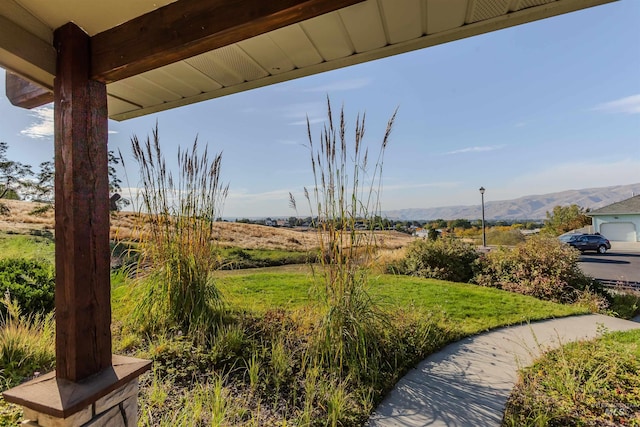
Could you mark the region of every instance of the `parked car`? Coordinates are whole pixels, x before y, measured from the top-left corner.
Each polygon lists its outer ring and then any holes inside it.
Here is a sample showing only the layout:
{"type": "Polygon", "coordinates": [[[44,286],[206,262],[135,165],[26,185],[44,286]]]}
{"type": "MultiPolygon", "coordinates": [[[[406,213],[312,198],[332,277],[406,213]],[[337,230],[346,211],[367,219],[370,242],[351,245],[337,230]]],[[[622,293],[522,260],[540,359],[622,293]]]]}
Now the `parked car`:
{"type": "Polygon", "coordinates": [[[600,234],[578,234],[561,240],[565,241],[569,245],[583,252],[588,251],[595,251],[601,254],[605,254],[607,250],[611,249],[610,241],[600,234]]]}

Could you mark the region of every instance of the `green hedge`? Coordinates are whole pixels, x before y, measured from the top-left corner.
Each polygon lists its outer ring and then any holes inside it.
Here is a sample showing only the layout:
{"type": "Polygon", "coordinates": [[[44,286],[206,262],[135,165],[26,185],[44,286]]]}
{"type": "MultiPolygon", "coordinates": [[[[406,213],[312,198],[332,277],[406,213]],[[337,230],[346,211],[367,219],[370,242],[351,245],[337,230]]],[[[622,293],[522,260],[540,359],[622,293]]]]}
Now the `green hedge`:
{"type": "MultiPolygon", "coordinates": [[[[55,279],[54,266],[46,261],[21,258],[9,258],[0,260],[0,291],[2,295],[10,294],[11,299],[17,301],[22,310],[23,314],[42,312],[49,312],[54,309],[55,279]]],[[[7,309],[1,305],[0,310],[4,316],[7,309]]]]}
{"type": "Polygon", "coordinates": [[[416,240],[408,247],[406,256],[399,265],[390,267],[393,272],[427,278],[432,278],[457,282],[468,282],[473,278],[475,261],[479,256],[474,247],[461,241],[449,239],[439,239],[434,241],[430,240],[416,240]]]}

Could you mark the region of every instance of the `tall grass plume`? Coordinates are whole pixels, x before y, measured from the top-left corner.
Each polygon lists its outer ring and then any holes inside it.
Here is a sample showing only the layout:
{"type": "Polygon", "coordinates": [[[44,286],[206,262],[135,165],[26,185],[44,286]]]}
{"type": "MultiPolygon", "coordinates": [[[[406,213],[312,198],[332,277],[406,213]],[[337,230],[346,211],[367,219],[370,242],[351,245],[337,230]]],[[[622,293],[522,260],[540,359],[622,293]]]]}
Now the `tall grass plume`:
{"type": "Polygon", "coordinates": [[[136,309],[138,320],[149,327],[177,327],[186,332],[201,333],[216,325],[222,306],[222,299],[211,273],[221,265],[214,230],[214,221],[221,216],[223,204],[228,192],[228,186],[223,184],[220,178],[222,156],[218,154],[211,158],[206,147],[200,152],[197,137],[190,149],[178,149],[176,177],[168,168],[161,149],[157,124],[151,137],[142,142],[135,135],[132,139],[133,155],[139,166],[142,184],[140,210],[146,212],[145,231],[141,244],[143,255],[142,266],[150,266],[151,273],[144,281],[145,289],[136,309]]]}
{"type": "MultiPolygon", "coordinates": [[[[378,361],[376,344],[381,337],[383,314],[368,294],[367,289],[369,267],[375,259],[377,246],[375,230],[380,225],[375,222],[379,217],[384,152],[388,144],[396,113],[389,120],[374,163],[370,162],[370,151],[364,144],[365,128],[365,116],[357,115],[352,144],[348,142],[346,119],[342,108],[338,118],[334,117],[329,99],[327,99],[327,121],[321,131],[319,141],[314,141],[309,121],[307,125],[311,166],[314,178],[314,185],[311,189],[305,188],[304,193],[314,220],[320,251],[320,267],[314,270],[316,286],[314,290],[322,305],[324,314],[321,323],[318,343],[319,355],[323,362],[339,372],[361,375],[371,372],[369,364],[378,361]]],[[[296,209],[296,199],[290,195],[290,205],[296,209]]]]}

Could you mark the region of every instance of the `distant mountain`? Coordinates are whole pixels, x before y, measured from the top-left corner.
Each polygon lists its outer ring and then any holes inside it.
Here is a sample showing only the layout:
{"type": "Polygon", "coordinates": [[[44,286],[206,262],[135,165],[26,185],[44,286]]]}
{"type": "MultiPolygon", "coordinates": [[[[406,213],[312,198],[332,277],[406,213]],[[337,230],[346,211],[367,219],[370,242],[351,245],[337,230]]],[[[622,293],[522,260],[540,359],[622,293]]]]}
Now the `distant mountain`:
{"type": "MultiPolygon", "coordinates": [[[[606,187],[571,190],[549,194],[525,196],[517,199],[485,202],[485,218],[493,220],[534,219],[546,219],[546,211],[552,211],[554,207],[575,204],[593,210],[631,197],[640,193],[640,183],[634,184],[606,187]]],[[[403,209],[384,212],[384,216],[391,219],[402,220],[464,219],[476,219],[481,218],[481,205],[454,206],[420,209],[403,209]]]]}

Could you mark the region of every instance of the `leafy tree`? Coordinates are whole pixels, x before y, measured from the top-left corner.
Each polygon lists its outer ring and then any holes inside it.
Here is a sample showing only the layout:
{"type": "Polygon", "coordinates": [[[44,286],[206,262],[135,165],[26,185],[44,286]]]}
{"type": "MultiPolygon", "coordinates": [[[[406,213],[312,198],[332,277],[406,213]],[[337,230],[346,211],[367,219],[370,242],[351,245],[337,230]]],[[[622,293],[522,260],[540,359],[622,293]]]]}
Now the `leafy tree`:
{"type": "Polygon", "coordinates": [[[434,228],[429,228],[428,231],[428,238],[429,240],[434,241],[438,239],[439,237],[439,235],[436,229],[434,228]]]}
{"type": "Polygon", "coordinates": [[[430,222],[431,228],[440,229],[448,228],[447,227],[448,225],[446,220],[442,219],[437,219],[430,222]]]}
{"type": "Polygon", "coordinates": [[[469,220],[465,219],[456,219],[448,222],[448,228],[457,228],[468,229],[472,227],[471,223],[469,220]]]}
{"type": "Polygon", "coordinates": [[[585,209],[575,204],[568,206],[555,206],[552,212],[546,212],[546,218],[543,230],[551,234],[559,235],[569,231],[583,227],[591,224],[591,219],[586,215],[589,211],[589,209],[585,209]]]}
{"type": "Polygon", "coordinates": [[[16,192],[16,190],[10,188],[5,190],[1,185],[0,188],[4,194],[1,198],[3,199],[14,200],[21,200],[21,199],[20,195],[16,192]]]}
{"type": "MultiPolygon", "coordinates": [[[[118,193],[122,191],[121,185],[122,181],[118,178],[116,170],[116,166],[122,162],[122,157],[116,156],[114,152],[110,150],[108,153],[108,164],[109,186],[109,193],[118,193]]],[[[130,205],[130,200],[123,198],[118,198],[115,202],[115,204],[118,211],[127,206],[130,205]]]]}
{"type": "MultiPolygon", "coordinates": [[[[33,200],[41,202],[52,203],[54,199],[55,166],[54,161],[46,161],[39,165],[40,170],[36,176],[37,182],[32,185],[33,200]]],[[[112,194],[121,191],[121,180],[118,178],[115,166],[121,163],[120,158],[115,155],[113,151],[108,151],[108,158],[109,190],[112,194]]],[[[129,200],[120,198],[116,203],[119,209],[130,204],[129,200]]]]}
{"type": "Polygon", "coordinates": [[[0,199],[5,198],[19,198],[20,193],[30,187],[31,183],[28,178],[33,175],[30,165],[15,161],[10,160],[5,156],[8,149],[8,143],[4,142],[0,142],[0,199]]]}
{"type": "Polygon", "coordinates": [[[46,202],[53,202],[54,196],[54,184],[55,170],[53,161],[46,161],[39,164],[40,170],[36,177],[38,182],[35,185],[35,193],[34,197],[35,201],[46,202]]]}
{"type": "Polygon", "coordinates": [[[115,155],[114,151],[108,151],[108,163],[109,185],[109,191],[113,193],[122,191],[121,186],[122,181],[118,178],[115,167],[116,166],[121,163],[121,159],[115,155]]]}

